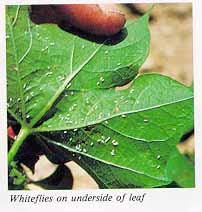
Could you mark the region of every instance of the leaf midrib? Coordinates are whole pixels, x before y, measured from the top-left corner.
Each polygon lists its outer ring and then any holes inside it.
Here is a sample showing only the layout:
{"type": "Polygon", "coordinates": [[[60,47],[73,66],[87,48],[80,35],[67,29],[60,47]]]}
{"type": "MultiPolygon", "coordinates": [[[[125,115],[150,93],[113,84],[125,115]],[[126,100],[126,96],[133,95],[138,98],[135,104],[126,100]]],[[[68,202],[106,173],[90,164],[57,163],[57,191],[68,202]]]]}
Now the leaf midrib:
{"type": "MultiPolygon", "coordinates": [[[[99,120],[96,124],[98,124],[107,120],[123,115],[128,115],[134,113],[142,112],[150,110],[155,110],[153,109],[160,108],[166,106],[183,102],[188,101],[191,99],[193,99],[194,96],[192,94],[192,96],[182,99],[175,101],[170,102],[158,105],[137,110],[133,110],[125,112],[119,113],[113,115],[108,118],[103,119],[99,120]]],[[[38,126],[40,127],[34,129],[35,132],[44,132],[55,131],[66,130],[70,130],[75,128],[75,126],[73,126],[69,128],[65,127],[61,128],[50,128],[42,127],[38,126]]],[[[83,124],[84,125],[76,126],[76,128],[81,128],[86,126],[87,124],[83,124]]],[[[88,124],[88,125],[92,125],[90,124],[88,124]]],[[[91,123],[94,124],[96,123],[91,123]]]]}
{"type": "Polygon", "coordinates": [[[48,142],[56,145],[66,149],[69,151],[82,155],[86,157],[88,157],[97,161],[99,161],[105,164],[118,168],[125,170],[130,171],[134,173],[149,177],[153,179],[159,180],[161,181],[165,181],[169,182],[169,180],[168,179],[164,179],[162,176],[161,178],[154,176],[152,176],[143,172],[138,171],[134,169],[119,165],[115,164],[110,162],[96,157],[88,154],[89,153],[83,153],[74,149],[75,148],[68,147],[63,144],[60,143],[56,141],[54,141],[42,135],[39,135],[43,138],[48,142]]]}

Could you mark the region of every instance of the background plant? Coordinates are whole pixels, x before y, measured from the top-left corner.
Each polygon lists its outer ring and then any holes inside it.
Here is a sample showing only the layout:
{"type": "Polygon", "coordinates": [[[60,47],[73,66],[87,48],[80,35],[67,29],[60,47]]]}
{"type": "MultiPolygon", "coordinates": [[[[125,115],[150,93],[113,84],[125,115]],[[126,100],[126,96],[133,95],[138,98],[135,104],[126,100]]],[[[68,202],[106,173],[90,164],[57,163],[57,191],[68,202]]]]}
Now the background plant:
{"type": "Polygon", "coordinates": [[[140,187],[158,187],[167,186],[194,187],[194,167],[186,158],[179,154],[175,145],[181,140],[182,136],[193,130],[193,90],[168,77],[156,74],[145,74],[137,77],[138,70],[147,57],[149,51],[150,37],[148,26],[149,12],[136,21],[128,22],[124,31],[113,38],[100,38],[95,41],[85,39],[80,36],[65,32],[54,25],[35,25],[29,20],[28,7],[24,6],[19,7],[9,6],[7,10],[7,49],[8,105],[9,121],[15,123],[16,128],[21,127],[16,140],[10,142],[11,147],[8,154],[11,171],[17,167],[12,165],[13,158],[19,162],[23,161],[34,170],[34,165],[40,154],[45,154],[52,162],[62,164],[69,160],[75,161],[86,170],[94,178],[101,188],[140,187]],[[122,90],[116,88],[125,85],[134,79],[129,88],[122,90]],[[27,160],[27,151],[30,158],[27,160]]]}

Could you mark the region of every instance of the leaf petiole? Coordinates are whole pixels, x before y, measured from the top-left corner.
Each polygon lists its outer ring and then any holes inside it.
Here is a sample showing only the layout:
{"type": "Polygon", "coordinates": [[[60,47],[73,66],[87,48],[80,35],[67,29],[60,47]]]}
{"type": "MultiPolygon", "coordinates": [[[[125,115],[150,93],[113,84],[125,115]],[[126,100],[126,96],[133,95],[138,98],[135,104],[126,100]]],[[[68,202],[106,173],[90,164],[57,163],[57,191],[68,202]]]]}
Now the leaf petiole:
{"type": "Polygon", "coordinates": [[[31,129],[26,127],[22,127],[18,135],[11,148],[9,151],[8,156],[8,162],[9,166],[10,164],[13,160],[19,149],[23,142],[27,137],[30,133],[31,131],[31,129]]]}

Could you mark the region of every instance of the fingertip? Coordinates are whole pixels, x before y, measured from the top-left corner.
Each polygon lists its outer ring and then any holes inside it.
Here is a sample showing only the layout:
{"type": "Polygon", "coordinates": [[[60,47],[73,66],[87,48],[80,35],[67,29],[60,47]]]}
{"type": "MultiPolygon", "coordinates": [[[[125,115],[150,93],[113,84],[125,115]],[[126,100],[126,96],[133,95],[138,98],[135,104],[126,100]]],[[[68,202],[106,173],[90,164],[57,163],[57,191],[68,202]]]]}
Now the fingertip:
{"type": "Polygon", "coordinates": [[[58,23],[58,19],[55,12],[51,6],[52,5],[32,5],[29,12],[30,18],[33,22],[37,24],[50,23],[58,23]]]}
{"type": "Polygon", "coordinates": [[[56,5],[54,6],[55,10],[62,20],[69,23],[75,27],[88,33],[101,36],[111,36],[117,33],[123,28],[126,21],[124,15],[117,11],[108,11],[104,10],[96,4],[69,4],[65,5],[56,5]]]}
{"type": "Polygon", "coordinates": [[[123,29],[126,22],[125,15],[121,13],[117,12],[110,12],[108,15],[107,22],[106,26],[105,35],[110,36],[116,34],[123,29]]]}

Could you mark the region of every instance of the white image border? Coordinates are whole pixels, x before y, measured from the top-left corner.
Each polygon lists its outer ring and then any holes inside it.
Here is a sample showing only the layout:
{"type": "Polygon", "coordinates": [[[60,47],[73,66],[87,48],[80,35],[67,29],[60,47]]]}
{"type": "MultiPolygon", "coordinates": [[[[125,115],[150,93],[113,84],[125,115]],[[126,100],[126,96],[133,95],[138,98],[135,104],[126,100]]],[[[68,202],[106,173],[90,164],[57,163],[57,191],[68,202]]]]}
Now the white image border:
{"type": "Polygon", "coordinates": [[[5,33],[5,5],[10,4],[34,4],[75,3],[75,1],[49,0],[8,0],[3,2],[1,0],[0,9],[0,50],[0,92],[1,96],[0,103],[0,115],[1,119],[0,130],[0,192],[0,207],[1,211],[22,211],[20,212],[39,210],[39,211],[48,210],[51,212],[58,209],[62,211],[72,210],[73,211],[111,211],[113,210],[122,211],[155,212],[179,211],[188,212],[202,212],[202,91],[202,83],[199,81],[202,80],[202,1],[200,0],[151,0],[124,1],[102,0],[94,1],[90,0],[86,1],[76,1],[76,3],[125,3],[123,2],[132,3],[188,3],[192,2],[193,6],[193,58],[194,76],[195,108],[195,165],[196,187],[192,189],[174,189],[170,188],[152,189],[140,189],[92,190],[84,190],[74,191],[70,190],[66,191],[8,191],[7,186],[7,129],[6,106],[6,68],[5,33]],[[128,193],[140,194],[147,193],[146,198],[143,204],[139,204],[130,202],[120,203],[84,203],[36,204],[13,204],[9,203],[11,193],[20,194],[28,194],[32,195],[41,194],[57,196],[55,195],[66,195],[75,194],[80,195],[88,193],[93,195],[94,194],[109,193],[113,195],[128,193]]]}

